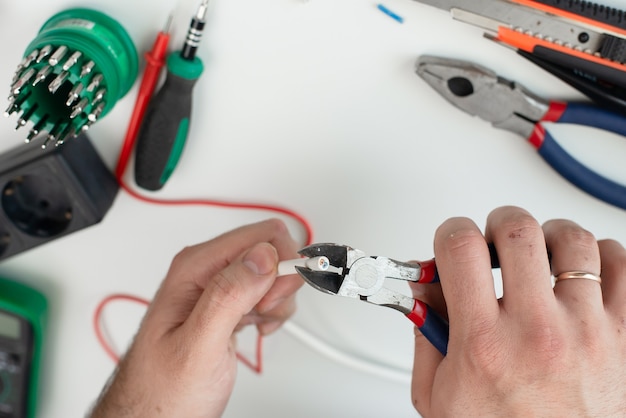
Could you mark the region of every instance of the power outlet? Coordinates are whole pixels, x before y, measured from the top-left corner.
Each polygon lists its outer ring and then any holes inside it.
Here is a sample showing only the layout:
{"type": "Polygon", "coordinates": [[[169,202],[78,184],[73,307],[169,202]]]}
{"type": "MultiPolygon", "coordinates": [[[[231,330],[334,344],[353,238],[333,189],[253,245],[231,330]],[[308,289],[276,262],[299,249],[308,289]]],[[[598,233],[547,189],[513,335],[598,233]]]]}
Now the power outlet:
{"type": "Polygon", "coordinates": [[[58,147],[49,147],[44,150],[39,146],[45,138],[36,139],[33,143],[23,145],[0,155],[0,260],[4,259],[100,222],[111,206],[119,189],[116,179],[104,163],[86,135],[82,135],[58,147]]]}

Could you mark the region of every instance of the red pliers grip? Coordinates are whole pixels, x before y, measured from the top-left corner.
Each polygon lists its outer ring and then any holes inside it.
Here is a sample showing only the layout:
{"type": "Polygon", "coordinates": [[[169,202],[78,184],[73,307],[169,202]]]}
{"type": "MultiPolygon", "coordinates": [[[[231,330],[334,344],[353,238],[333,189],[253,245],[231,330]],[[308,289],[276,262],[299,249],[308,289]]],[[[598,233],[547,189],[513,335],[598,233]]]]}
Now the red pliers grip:
{"type": "Polygon", "coordinates": [[[392,308],[401,312],[411,320],[428,340],[444,355],[447,353],[449,330],[448,322],[423,302],[383,287],[386,279],[394,279],[420,283],[433,283],[439,281],[435,261],[431,260],[414,264],[396,261],[386,257],[368,256],[363,252],[344,245],[324,243],[310,245],[299,251],[300,255],[310,258],[326,257],[329,265],[323,270],[297,266],[296,270],[309,285],[324,293],[358,299],[369,303],[392,308]]]}

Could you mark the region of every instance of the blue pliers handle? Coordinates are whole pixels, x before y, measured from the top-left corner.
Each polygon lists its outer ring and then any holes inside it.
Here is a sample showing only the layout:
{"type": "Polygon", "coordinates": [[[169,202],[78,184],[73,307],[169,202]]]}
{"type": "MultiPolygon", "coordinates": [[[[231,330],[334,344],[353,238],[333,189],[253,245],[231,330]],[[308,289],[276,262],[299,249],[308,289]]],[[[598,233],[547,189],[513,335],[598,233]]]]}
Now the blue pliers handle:
{"type": "Polygon", "coordinates": [[[424,336],[439,352],[445,356],[447,352],[449,336],[449,323],[430,307],[424,303],[418,300],[415,300],[416,306],[411,313],[406,316],[416,325],[416,326],[424,336]]]}
{"type": "MultiPolygon", "coordinates": [[[[597,198],[615,206],[626,209],[626,187],[598,174],[579,162],[563,149],[541,123],[538,123],[529,139],[547,163],[566,179],[585,192],[597,198]]],[[[546,115],[542,121],[569,124],[584,125],[612,132],[626,137],[626,119],[619,114],[588,104],[552,102],[546,115]]]]}
{"type": "Polygon", "coordinates": [[[619,208],[626,209],[626,187],[599,174],[582,164],[563,149],[545,129],[543,122],[568,123],[592,127],[626,136],[626,117],[602,108],[586,104],[550,102],[535,95],[519,84],[499,76],[495,72],[471,62],[434,56],[423,56],[418,59],[415,72],[440,94],[452,104],[469,114],[490,122],[494,127],[511,131],[528,139],[537,149],[546,162],[571,183],[589,194],[619,208]]]}

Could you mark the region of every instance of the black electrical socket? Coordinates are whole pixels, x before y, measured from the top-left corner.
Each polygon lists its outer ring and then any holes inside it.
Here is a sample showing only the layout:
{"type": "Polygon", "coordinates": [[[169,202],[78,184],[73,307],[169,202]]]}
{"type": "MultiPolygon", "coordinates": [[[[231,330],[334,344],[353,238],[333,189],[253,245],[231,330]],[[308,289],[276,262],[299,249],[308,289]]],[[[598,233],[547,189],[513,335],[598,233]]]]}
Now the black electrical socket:
{"type": "Polygon", "coordinates": [[[52,146],[42,150],[43,138],[10,150],[0,156],[0,189],[1,193],[0,210],[0,260],[4,259],[100,222],[111,206],[119,189],[117,181],[100,157],[86,134],[82,134],[58,147],[52,146]]]}

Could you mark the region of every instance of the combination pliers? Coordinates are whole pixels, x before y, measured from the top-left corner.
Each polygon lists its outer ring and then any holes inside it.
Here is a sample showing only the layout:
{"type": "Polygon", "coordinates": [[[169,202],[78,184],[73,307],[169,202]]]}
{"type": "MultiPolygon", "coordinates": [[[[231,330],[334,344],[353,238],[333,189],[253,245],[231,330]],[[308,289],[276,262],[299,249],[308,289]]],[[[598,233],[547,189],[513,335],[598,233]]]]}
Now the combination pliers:
{"type": "Polygon", "coordinates": [[[485,29],[485,37],[515,50],[523,57],[558,77],[601,105],[622,113],[626,112],[626,12],[589,1],[570,0],[414,0],[420,3],[448,11],[454,19],[485,29]]]}
{"type": "Polygon", "coordinates": [[[499,76],[495,72],[472,62],[449,58],[425,55],[418,58],[415,69],[417,74],[450,103],[469,114],[490,122],[494,127],[511,131],[524,137],[534,146],[546,162],[567,180],[582,190],[595,197],[622,209],[626,209],[626,187],[599,174],[581,163],[563,149],[544,126],[544,122],[573,124],[593,127],[626,136],[626,116],[588,103],[568,103],[557,101],[548,101],[532,93],[519,84],[499,76]]]}

